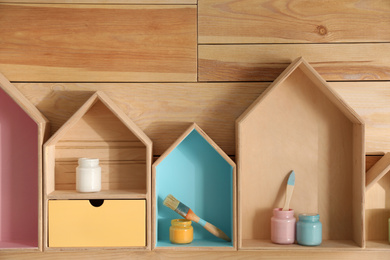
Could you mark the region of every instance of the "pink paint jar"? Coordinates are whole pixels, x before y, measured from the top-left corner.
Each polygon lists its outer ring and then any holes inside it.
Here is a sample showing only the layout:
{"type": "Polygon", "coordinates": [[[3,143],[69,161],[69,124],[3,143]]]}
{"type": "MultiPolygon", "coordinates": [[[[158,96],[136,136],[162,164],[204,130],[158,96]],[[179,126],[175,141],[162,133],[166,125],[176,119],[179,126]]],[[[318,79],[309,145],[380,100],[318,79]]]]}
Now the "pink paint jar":
{"type": "Polygon", "coordinates": [[[294,210],[290,209],[289,211],[282,211],[282,208],[275,208],[273,211],[273,216],[271,219],[271,242],[279,244],[290,244],[294,243],[295,239],[295,232],[296,220],[294,216],[294,210]]]}

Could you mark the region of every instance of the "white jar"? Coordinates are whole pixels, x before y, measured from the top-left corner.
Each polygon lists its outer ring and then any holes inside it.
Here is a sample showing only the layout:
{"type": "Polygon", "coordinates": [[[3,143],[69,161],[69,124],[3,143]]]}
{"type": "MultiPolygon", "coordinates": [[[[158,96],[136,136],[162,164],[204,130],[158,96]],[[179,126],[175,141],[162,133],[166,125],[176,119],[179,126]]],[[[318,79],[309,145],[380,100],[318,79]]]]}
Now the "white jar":
{"type": "Polygon", "coordinates": [[[76,190],[79,192],[99,192],[101,189],[101,168],[99,165],[99,159],[80,158],[78,161],[79,165],[76,169],[76,190]]]}

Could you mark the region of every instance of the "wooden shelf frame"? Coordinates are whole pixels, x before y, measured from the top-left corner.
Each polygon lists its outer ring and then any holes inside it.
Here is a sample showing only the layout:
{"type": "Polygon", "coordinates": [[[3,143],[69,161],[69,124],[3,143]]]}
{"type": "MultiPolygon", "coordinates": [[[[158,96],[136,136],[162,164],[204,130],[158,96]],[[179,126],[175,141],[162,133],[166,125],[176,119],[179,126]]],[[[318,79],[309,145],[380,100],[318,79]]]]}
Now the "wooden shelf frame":
{"type": "Polygon", "coordinates": [[[236,165],[223,151],[197,124],[193,123],[161,156],[152,166],[153,194],[153,210],[152,223],[153,227],[152,242],[152,250],[237,250],[237,233],[236,178],[236,165]],[[227,242],[213,236],[196,223],[192,224],[194,228],[194,242],[184,245],[174,245],[169,242],[169,228],[171,219],[182,218],[180,215],[163,205],[164,198],[170,193],[193,210],[195,214],[218,227],[230,237],[233,242],[227,242]]]}
{"type": "Polygon", "coordinates": [[[146,199],[147,195],[146,189],[141,190],[130,190],[132,191],[124,190],[106,190],[98,192],[88,193],[80,193],[76,191],[72,190],[66,190],[54,191],[48,195],[48,199],[65,199],[63,198],[70,199],[146,199]]]}
{"type": "Polygon", "coordinates": [[[49,130],[49,122],[37,108],[18,90],[12,85],[4,75],[0,73],[0,167],[1,185],[0,208],[1,212],[0,235],[0,250],[42,250],[42,242],[43,238],[42,229],[42,178],[43,174],[42,169],[42,146],[48,136],[49,130]],[[27,241],[24,237],[28,237],[27,241]]]}
{"type": "MultiPolygon", "coordinates": [[[[290,206],[297,216],[301,213],[318,212],[323,226],[323,240],[328,242],[315,248],[320,250],[325,247],[329,249],[328,245],[337,250],[345,249],[346,240],[349,249],[364,248],[365,244],[364,235],[365,162],[364,123],[353,109],[343,101],[341,97],[331,89],[325,81],[302,57],[293,62],[243,114],[236,120],[237,142],[237,161],[239,176],[238,182],[239,222],[239,249],[256,249],[275,248],[271,243],[261,243],[270,239],[270,220],[272,216],[272,209],[283,205],[284,193],[289,172],[294,169],[296,177],[294,192],[290,206]]],[[[300,247],[281,246],[278,250],[300,249],[300,247]]]]}
{"type": "Polygon", "coordinates": [[[386,152],[367,172],[366,177],[366,195],[365,212],[366,216],[365,225],[366,233],[365,231],[366,247],[367,249],[376,250],[390,250],[389,235],[389,229],[388,220],[390,217],[390,209],[388,193],[390,192],[390,174],[388,174],[390,169],[390,153],[386,152]]]}
{"type": "Polygon", "coordinates": [[[150,240],[151,184],[152,142],[134,122],[102,91],[96,91],[76,112],[44,145],[44,164],[46,176],[44,182],[44,210],[45,220],[44,229],[45,239],[44,244],[45,250],[62,250],[61,248],[48,248],[48,200],[53,199],[63,200],[74,199],[146,199],[146,245],[142,250],[150,250],[150,240]],[[102,191],[95,193],[78,193],[75,189],[75,173],[77,165],[77,160],[82,157],[99,158],[102,169],[102,191]]]}

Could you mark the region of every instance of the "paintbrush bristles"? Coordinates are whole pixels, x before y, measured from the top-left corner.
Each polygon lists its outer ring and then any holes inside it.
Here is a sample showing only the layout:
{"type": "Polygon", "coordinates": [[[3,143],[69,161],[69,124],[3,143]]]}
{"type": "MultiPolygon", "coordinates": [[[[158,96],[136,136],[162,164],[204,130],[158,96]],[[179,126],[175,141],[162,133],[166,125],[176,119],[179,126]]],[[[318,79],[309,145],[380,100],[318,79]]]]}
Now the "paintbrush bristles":
{"type": "Polygon", "coordinates": [[[176,212],[183,217],[188,219],[187,217],[188,211],[189,213],[190,208],[185,205],[178,200],[170,194],[164,199],[163,204],[176,212]]]}
{"type": "Polygon", "coordinates": [[[163,203],[164,205],[175,211],[177,208],[180,202],[180,201],[177,200],[173,195],[169,194],[164,200],[163,203]]]}

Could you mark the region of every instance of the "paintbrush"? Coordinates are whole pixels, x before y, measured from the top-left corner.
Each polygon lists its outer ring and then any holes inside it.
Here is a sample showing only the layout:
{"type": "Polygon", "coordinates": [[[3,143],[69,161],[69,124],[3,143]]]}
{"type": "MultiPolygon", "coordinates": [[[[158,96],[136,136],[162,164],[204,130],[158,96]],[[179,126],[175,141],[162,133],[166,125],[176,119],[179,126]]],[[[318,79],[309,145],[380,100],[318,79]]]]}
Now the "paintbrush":
{"type": "Polygon", "coordinates": [[[189,220],[193,221],[199,224],[208,231],[215,236],[227,241],[230,242],[231,240],[223,231],[206,221],[197,216],[189,207],[182,203],[173,196],[170,194],[164,199],[163,204],[173,210],[186,219],[189,220]]]}
{"type": "Polygon", "coordinates": [[[284,211],[288,211],[289,210],[289,206],[293,191],[295,183],[295,174],[293,170],[290,174],[290,175],[287,182],[286,193],[286,197],[284,206],[282,210],[284,211]]]}

